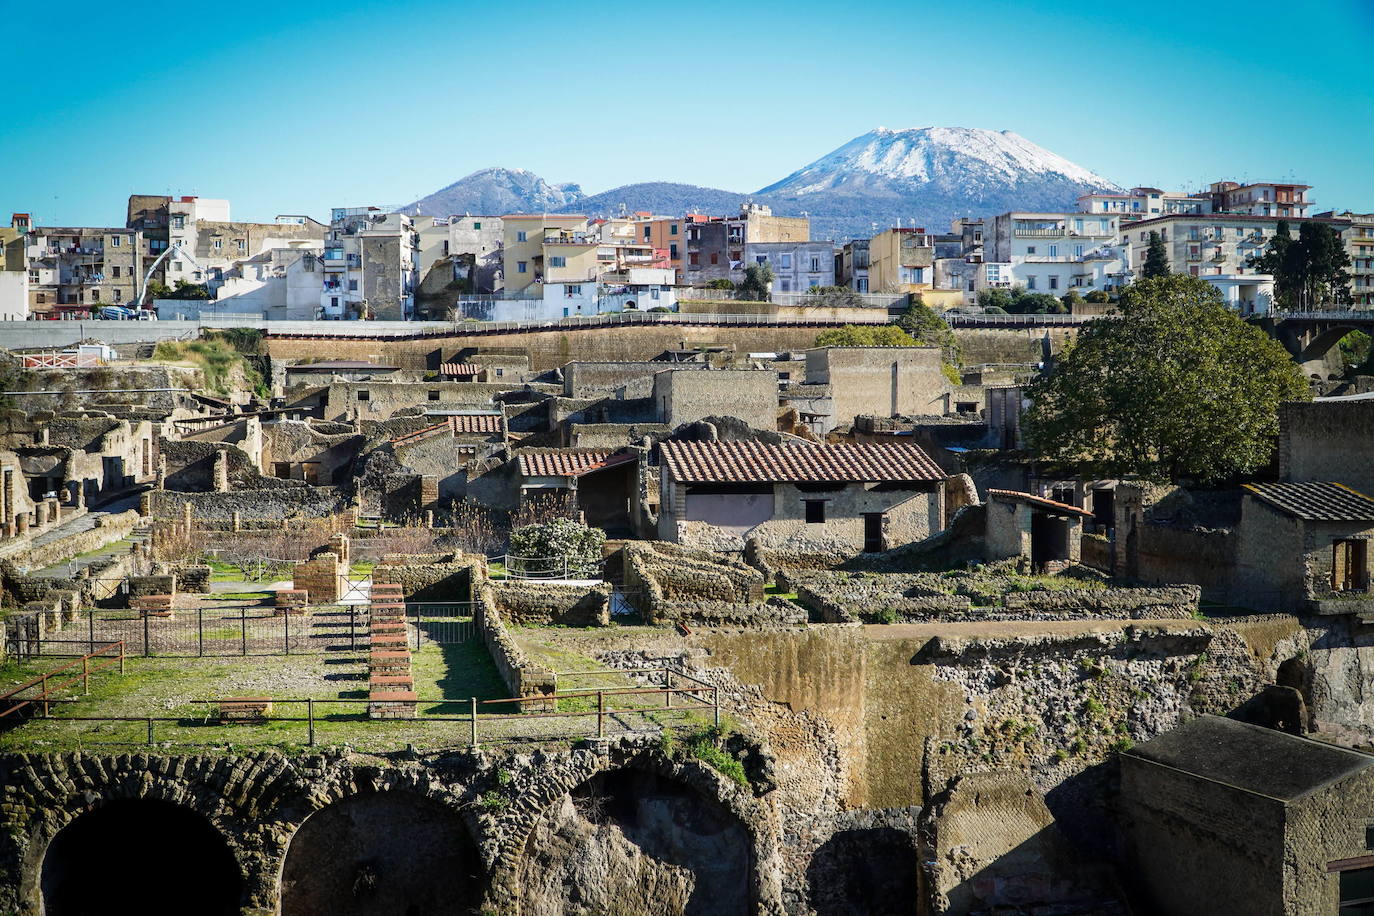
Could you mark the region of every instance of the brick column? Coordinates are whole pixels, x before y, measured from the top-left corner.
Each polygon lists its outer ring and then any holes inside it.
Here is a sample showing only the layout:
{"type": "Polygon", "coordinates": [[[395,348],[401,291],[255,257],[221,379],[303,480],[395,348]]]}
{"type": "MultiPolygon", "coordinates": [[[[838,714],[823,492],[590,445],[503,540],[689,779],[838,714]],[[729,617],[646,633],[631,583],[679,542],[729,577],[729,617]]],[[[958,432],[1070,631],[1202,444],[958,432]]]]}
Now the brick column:
{"type": "Polygon", "coordinates": [[[222,449],[216,452],[213,467],[213,487],[215,492],[227,492],[229,488],[228,463],[228,456],[226,451],[222,449]]]}

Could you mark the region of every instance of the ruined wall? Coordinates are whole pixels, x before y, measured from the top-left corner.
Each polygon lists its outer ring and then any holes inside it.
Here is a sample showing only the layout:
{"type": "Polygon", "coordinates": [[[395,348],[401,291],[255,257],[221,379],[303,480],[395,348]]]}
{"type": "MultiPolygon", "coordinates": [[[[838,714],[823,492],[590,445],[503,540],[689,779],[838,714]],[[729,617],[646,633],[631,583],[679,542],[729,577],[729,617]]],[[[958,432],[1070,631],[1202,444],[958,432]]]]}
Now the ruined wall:
{"type": "Polygon", "coordinates": [[[150,516],[157,519],[182,519],[185,504],[190,503],[195,518],[226,522],[238,511],[242,519],[254,519],[323,518],[343,511],[349,506],[349,499],[338,488],[295,486],[274,489],[183,493],[160,490],[148,492],[150,516]]]}
{"type": "Polygon", "coordinates": [[[1281,479],[1296,482],[1336,481],[1368,494],[1374,493],[1374,469],[1368,457],[1374,450],[1374,401],[1357,401],[1286,402],[1279,407],[1280,424],[1279,455],[1281,479]]]}
{"type": "Polygon", "coordinates": [[[609,611],[610,585],[602,584],[592,588],[528,581],[509,580],[492,583],[492,589],[502,618],[518,626],[543,625],[555,625],[581,627],[607,625],[610,621],[609,611]]]}

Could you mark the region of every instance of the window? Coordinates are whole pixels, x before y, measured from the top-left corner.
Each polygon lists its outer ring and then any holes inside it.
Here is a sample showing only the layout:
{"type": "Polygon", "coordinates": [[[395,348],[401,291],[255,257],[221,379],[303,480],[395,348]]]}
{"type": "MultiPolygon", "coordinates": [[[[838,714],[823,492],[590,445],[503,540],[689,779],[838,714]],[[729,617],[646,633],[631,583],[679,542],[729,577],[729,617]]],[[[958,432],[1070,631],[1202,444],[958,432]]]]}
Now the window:
{"type": "Polygon", "coordinates": [[[115,279],[120,277],[120,266],[116,265],[112,267],[112,275],[115,279]]]}
{"type": "Polygon", "coordinates": [[[360,402],[366,402],[370,401],[370,392],[367,390],[358,390],[356,394],[356,399],[360,402]]]}
{"type": "Polygon", "coordinates": [[[193,272],[193,279],[196,281],[201,281],[203,276],[201,271],[198,270],[193,272]]]}
{"type": "Polygon", "coordinates": [[[222,239],[218,238],[214,238],[212,242],[212,249],[218,252],[222,249],[222,239]]]}
{"type": "Polygon", "coordinates": [[[1027,276],[1027,289],[1031,290],[1035,290],[1037,287],[1037,278],[1034,276],[1027,276]]]}
{"type": "Polygon", "coordinates": [[[350,279],[348,282],[348,289],[351,291],[358,291],[358,281],[355,279],[350,279]]]}
{"type": "Polygon", "coordinates": [[[718,264],[719,257],[717,252],[712,252],[710,256],[710,263],[714,265],[718,264]]]}
{"type": "Polygon", "coordinates": [[[550,256],[550,266],[556,268],[566,267],[566,256],[550,256]]]}
{"type": "Polygon", "coordinates": [[[856,291],[860,293],[866,293],[869,291],[868,282],[868,278],[864,277],[856,278],[856,291]]]}
{"type": "Polygon", "coordinates": [[[176,229],[183,229],[185,225],[185,217],[182,215],[178,215],[171,217],[171,228],[176,229]]]}
{"type": "Polygon", "coordinates": [[[315,268],[315,256],[307,253],[302,259],[302,266],[304,271],[309,272],[314,272],[315,268]]]}
{"type": "Polygon", "coordinates": [[[582,286],[579,284],[569,284],[565,290],[565,296],[570,297],[581,296],[582,292],[582,286]]]}
{"type": "Polygon", "coordinates": [[[809,524],[819,524],[825,522],[825,500],[803,500],[804,508],[805,522],[809,524]]]}
{"type": "Polygon", "coordinates": [[[340,306],[339,297],[335,296],[331,296],[331,308],[336,309],[340,306]]]}
{"type": "Polygon", "coordinates": [[[661,294],[659,288],[655,288],[651,290],[651,298],[655,300],[660,299],[661,294]]]}
{"type": "Polygon", "coordinates": [[[1361,868],[1339,872],[1339,913],[1356,916],[1374,911],[1374,868],[1361,868]]]}
{"type": "Polygon", "coordinates": [[[689,254],[689,266],[695,267],[699,265],[699,255],[694,252],[689,254]]]}
{"type": "Polygon", "coordinates": [[[792,265],[791,262],[791,253],[782,253],[780,256],[780,265],[781,269],[790,269],[792,265]]]}
{"type": "Polygon", "coordinates": [[[182,262],[178,261],[174,261],[172,264],[172,268],[174,272],[181,272],[184,270],[182,262]]]}
{"type": "Polygon", "coordinates": [[[519,231],[516,233],[517,237],[517,242],[527,242],[527,231],[519,231]]]}
{"type": "Polygon", "coordinates": [[[1340,539],[1333,542],[1333,560],[1331,586],[1332,590],[1337,592],[1350,591],[1364,591],[1368,588],[1367,540],[1359,539],[1340,539]]]}
{"type": "Polygon", "coordinates": [[[436,402],[440,400],[440,391],[432,389],[427,391],[427,397],[429,401],[436,402]]]}
{"type": "Polygon", "coordinates": [[[236,251],[241,254],[246,253],[246,239],[235,239],[236,251]]]}
{"type": "Polygon", "coordinates": [[[678,235],[679,231],[677,222],[670,224],[670,235],[678,235]]]}
{"type": "Polygon", "coordinates": [[[820,259],[816,256],[812,256],[810,259],[810,272],[818,272],[820,269],[820,259]]]}
{"type": "Polygon", "coordinates": [[[475,221],[473,224],[473,230],[481,230],[483,224],[479,221],[475,221]]]}
{"type": "Polygon", "coordinates": [[[1077,259],[1082,259],[1084,255],[1084,247],[1081,243],[1074,246],[1074,257],[1077,259]]]}
{"type": "Polygon", "coordinates": [[[1188,238],[1191,240],[1198,240],[1200,237],[1199,228],[1195,226],[1189,228],[1189,233],[1188,238]]]}
{"type": "Polygon", "coordinates": [[[1057,290],[1059,287],[1059,276],[1050,276],[1048,279],[1048,286],[1050,290],[1057,290]]]}
{"type": "Polygon", "coordinates": [[[679,251],[677,243],[670,243],[670,248],[669,250],[671,259],[676,260],[679,258],[679,251]]]}
{"type": "Polygon", "coordinates": [[[118,289],[113,290],[114,302],[119,304],[122,300],[122,290],[118,289]]]}
{"type": "Polygon", "coordinates": [[[495,376],[499,378],[503,376],[504,372],[504,368],[498,367],[495,370],[495,376]]]}
{"type": "Polygon", "coordinates": [[[651,226],[646,224],[643,228],[643,238],[647,240],[651,239],[651,226]]]}
{"type": "Polygon", "coordinates": [[[1059,256],[1058,251],[1058,247],[1055,243],[1048,246],[1048,256],[1052,258],[1056,258],[1059,256]]]}
{"type": "Polygon", "coordinates": [[[789,279],[783,278],[780,282],[781,286],[779,291],[786,292],[791,292],[791,283],[789,279]]]}
{"type": "Polygon", "coordinates": [[[122,238],[119,236],[112,236],[110,242],[111,242],[111,246],[116,248],[121,247],[122,243],[122,238]]]}
{"type": "Polygon", "coordinates": [[[523,261],[519,261],[517,264],[517,273],[522,274],[527,273],[527,262],[523,261]]]}
{"type": "Polygon", "coordinates": [[[1028,256],[1037,254],[1037,246],[1027,246],[1026,252],[1028,256]]]}

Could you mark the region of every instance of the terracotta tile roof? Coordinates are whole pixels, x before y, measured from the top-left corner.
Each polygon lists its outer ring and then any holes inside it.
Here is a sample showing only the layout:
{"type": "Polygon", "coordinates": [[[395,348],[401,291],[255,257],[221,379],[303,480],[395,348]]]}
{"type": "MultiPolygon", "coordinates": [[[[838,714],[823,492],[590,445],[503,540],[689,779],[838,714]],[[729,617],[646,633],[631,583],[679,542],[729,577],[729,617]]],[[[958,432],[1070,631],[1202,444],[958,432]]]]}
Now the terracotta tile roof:
{"type": "Polygon", "coordinates": [[[449,422],[455,436],[469,434],[492,435],[501,433],[501,415],[492,413],[485,414],[457,414],[449,417],[449,422]]]}
{"type": "Polygon", "coordinates": [[[1246,484],[1244,489],[1283,513],[1305,520],[1324,521],[1374,522],[1374,499],[1340,483],[1330,482],[1312,482],[1308,483],[1274,483],[1246,484]]]}
{"type": "Polygon", "coordinates": [[[832,481],[839,482],[924,481],[942,480],[947,476],[920,447],[912,443],[890,444],[822,445],[811,444],[771,445],[754,442],[683,442],[665,441],[660,447],[664,463],[673,479],[689,483],[724,483],[832,481]]]}
{"type": "Polygon", "coordinates": [[[988,492],[989,496],[1024,502],[1028,504],[1065,514],[1072,514],[1087,518],[1093,518],[1092,513],[1075,506],[1025,492],[990,488],[988,492]]]}
{"type": "Polygon", "coordinates": [[[612,454],[606,450],[581,450],[565,449],[545,451],[521,451],[518,455],[518,468],[521,475],[527,477],[571,477],[603,462],[612,454]]]}
{"type": "Polygon", "coordinates": [[[440,374],[444,376],[475,376],[481,373],[481,367],[475,364],[467,363],[442,363],[440,370],[440,374]]]}

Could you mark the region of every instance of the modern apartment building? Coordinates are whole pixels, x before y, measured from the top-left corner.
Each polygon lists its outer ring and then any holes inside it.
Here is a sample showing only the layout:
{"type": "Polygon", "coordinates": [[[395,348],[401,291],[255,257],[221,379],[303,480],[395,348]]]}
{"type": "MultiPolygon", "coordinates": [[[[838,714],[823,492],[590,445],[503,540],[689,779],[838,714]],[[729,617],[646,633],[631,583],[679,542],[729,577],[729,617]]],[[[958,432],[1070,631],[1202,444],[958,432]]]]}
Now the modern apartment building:
{"type": "Polygon", "coordinates": [[[715,218],[694,220],[687,225],[686,260],[680,275],[682,282],[689,285],[703,285],[713,280],[726,279],[736,282],[742,279],[745,265],[745,244],[750,243],[789,242],[805,242],[810,240],[809,217],[781,217],[773,215],[769,206],[745,202],[737,217],[715,218]]]}
{"type": "MultiPolygon", "coordinates": [[[[1273,279],[1249,266],[1250,259],[1263,254],[1280,221],[1288,222],[1295,237],[1306,220],[1286,217],[1214,212],[1210,214],[1182,214],[1141,221],[1130,225],[1123,234],[1123,241],[1129,246],[1131,263],[1142,265],[1151,232],[1158,232],[1166,244],[1171,270],[1204,278],[1218,288],[1231,306],[1246,314],[1263,313],[1271,307],[1273,279]]],[[[1331,226],[1344,234],[1352,225],[1350,220],[1334,218],[1313,219],[1331,226]]]]}
{"type": "Polygon", "coordinates": [[[500,216],[464,215],[447,217],[415,217],[420,239],[418,274],[423,282],[437,266],[441,271],[456,271],[450,275],[452,280],[471,287],[470,292],[489,294],[501,289],[503,284],[503,222],[500,216]],[[472,276],[457,273],[468,269],[465,265],[471,265],[472,276]]]}
{"type": "Polygon", "coordinates": [[[325,318],[360,318],[378,320],[409,320],[413,316],[419,259],[420,239],[412,217],[399,213],[388,213],[376,207],[333,208],[323,248],[323,285],[321,303],[325,318]]]}
{"type": "Polygon", "coordinates": [[[844,286],[858,293],[867,293],[870,289],[870,241],[866,239],[853,239],[840,248],[835,257],[836,265],[836,284],[844,286]]]}
{"type": "Polygon", "coordinates": [[[10,227],[0,227],[0,320],[26,320],[29,316],[29,280],[28,261],[25,251],[28,214],[12,214],[10,227]]]}
{"type": "Polygon", "coordinates": [[[744,252],[745,263],[768,264],[774,276],[773,289],[779,292],[803,292],[810,288],[835,285],[835,256],[833,243],[829,241],[801,241],[797,242],[746,242],[744,252]]]}
{"type": "Polygon", "coordinates": [[[86,317],[93,308],[114,302],[112,296],[107,292],[104,257],[104,242],[107,234],[120,231],[112,228],[82,227],[25,227],[25,253],[28,271],[29,312],[39,318],[86,317]]]}
{"type": "MultiPolygon", "coordinates": [[[[1125,248],[1119,244],[1119,218],[1111,214],[1036,212],[1010,212],[994,217],[984,248],[984,262],[1005,265],[1010,278],[999,272],[998,283],[1010,282],[1027,290],[1061,296],[1073,289],[1081,293],[1117,288],[1128,282],[1130,265],[1125,248]]],[[[991,282],[986,274],[983,282],[991,282]]]]}
{"type": "Polygon", "coordinates": [[[932,289],[934,280],[935,236],[922,228],[898,227],[883,231],[869,240],[869,286],[873,292],[917,292],[932,289]]]}
{"type": "Polygon", "coordinates": [[[1079,210],[1084,213],[1115,215],[1123,226],[1136,221],[1179,213],[1190,213],[1195,214],[1212,212],[1212,197],[1208,194],[1190,194],[1183,192],[1171,192],[1151,187],[1135,187],[1125,193],[1117,194],[1102,192],[1082,195],[1078,198],[1079,210]]]}
{"type": "Polygon", "coordinates": [[[1284,182],[1258,182],[1242,184],[1232,181],[1221,181],[1211,184],[1205,193],[1211,200],[1211,212],[1285,218],[1306,218],[1313,203],[1306,196],[1311,187],[1305,184],[1284,182]]]}
{"type": "Polygon", "coordinates": [[[247,260],[273,248],[318,248],[325,238],[326,226],[308,217],[296,215],[280,215],[271,223],[233,222],[230,218],[230,206],[227,200],[183,196],[168,200],[167,209],[169,247],[190,254],[189,258],[170,256],[164,273],[167,284],[174,287],[178,281],[205,285],[214,293],[223,281],[224,273],[237,262],[247,260]]]}

